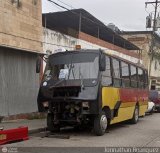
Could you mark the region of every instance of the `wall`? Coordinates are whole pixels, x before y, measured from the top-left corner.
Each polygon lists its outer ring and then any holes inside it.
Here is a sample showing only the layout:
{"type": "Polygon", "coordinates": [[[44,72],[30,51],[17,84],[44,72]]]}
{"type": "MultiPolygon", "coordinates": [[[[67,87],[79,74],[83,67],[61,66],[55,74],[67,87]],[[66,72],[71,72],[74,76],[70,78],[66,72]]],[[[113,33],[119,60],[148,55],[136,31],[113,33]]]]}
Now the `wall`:
{"type": "Polygon", "coordinates": [[[122,35],[123,37],[129,41],[130,41],[139,47],[142,51],[142,58],[144,66],[148,69],[149,67],[149,63],[148,54],[147,54],[149,50],[150,43],[150,39],[151,39],[149,35],[141,34],[142,35],[138,35],[134,34],[136,35],[122,35]]]}
{"type": "Polygon", "coordinates": [[[35,73],[36,71],[36,54],[19,51],[4,48],[0,47],[0,116],[5,116],[18,114],[25,113],[36,112],[37,110],[37,95],[39,87],[39,75],[35,73]]]}
{"type": "Polygon", "coordinates": [[[19,6],[17,6],[17,3],[11,3],[17,0],[0,0],[0,46],[8,46],[16,48],[25,49],[23,50],[41,52],[42,50],[42,17],[41,0],[19,0],[19,6]]]}
{"type": "Polygon", "coordinates": [[[63,34],[49,29],[45,29],[44,27],[43,32],[43,39],[44,43],[43,44],[43,48],[44,52],[50,52],[54,53],[60,50],[60,49],[65,50],[75,50],[75,46],[77,45],[81,45],[82,49],[101,49],[106,50],[107,53],[116,55],[123,58],[128,59],[133,62],[136,63],[141,62],[137,53],[123,49],[114,45],[112,45],[106,42],[91,36],[86,34],[82,33],[79,35],[79,39],[63,34]],[[110,48],[111,45],[112,48],[110,48]],[[86,38],[88,39],[85,39],[86,38]],[[113,48],[114,47],[116,48],[113,48]]]}

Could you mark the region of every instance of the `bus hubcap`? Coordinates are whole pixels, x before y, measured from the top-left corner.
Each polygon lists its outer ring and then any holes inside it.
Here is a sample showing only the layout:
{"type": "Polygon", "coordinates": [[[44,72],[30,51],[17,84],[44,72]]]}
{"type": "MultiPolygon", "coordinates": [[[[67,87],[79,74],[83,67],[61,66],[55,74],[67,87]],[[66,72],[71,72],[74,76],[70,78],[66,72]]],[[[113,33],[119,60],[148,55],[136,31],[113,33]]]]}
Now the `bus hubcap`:
{"type": "Polygon", "coordinates": [[[107,127],[107,119],[105,115],[103,115],[101,116],[100,125],[102,130],[105,131],[107,127]]]}

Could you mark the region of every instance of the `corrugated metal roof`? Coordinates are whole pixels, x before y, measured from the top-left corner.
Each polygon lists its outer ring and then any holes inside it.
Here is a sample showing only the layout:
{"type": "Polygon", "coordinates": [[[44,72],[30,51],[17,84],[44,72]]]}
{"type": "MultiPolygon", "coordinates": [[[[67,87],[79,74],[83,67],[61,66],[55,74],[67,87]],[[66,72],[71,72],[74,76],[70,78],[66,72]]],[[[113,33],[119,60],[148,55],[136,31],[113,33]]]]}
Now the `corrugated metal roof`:
{"type": "Polygon", "coordinates": [[[130,42],[123,38],[118,34],[113,31],[109,28],[103,23],[88,12],[86,10],[82,9],[73,9],[75,10],[59,12],[49,13],[43,14],[43,26],[50,29],[59,31],[65,33],[65,29],[66,30],[69,28],[79,31],[79,27],[80,15],[81,13],[81,31],[87,34],[91,35],[95,37],[99,37],[101,39],[105,41],[113,44],[120,47],[124,48],[128,50],[139,50],[139,48],[130,42]],[[98,33],[99,30],[99,35],[98,33]]]}

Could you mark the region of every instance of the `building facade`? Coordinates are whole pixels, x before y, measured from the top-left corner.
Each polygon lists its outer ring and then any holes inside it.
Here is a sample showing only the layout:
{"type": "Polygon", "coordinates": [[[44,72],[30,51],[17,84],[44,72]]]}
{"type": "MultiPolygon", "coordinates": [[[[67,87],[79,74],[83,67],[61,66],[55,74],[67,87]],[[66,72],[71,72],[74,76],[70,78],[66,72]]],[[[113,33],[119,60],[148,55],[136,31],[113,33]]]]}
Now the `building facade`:
{"type": "Polygon", "coordinates": [[[160,91],[160,37],[155,33],[154,35],[152,31],[128,31],[124,32],[123,31],[122,35],[124,38],[138,46],[141,50],[141,56],[143,63],[143,64],[148,70],[149,75],[150,79],[150,89],[155,90],[156,90],[160,91]],[[151,45],[153,45],[153,55],[151,52],[151,45]]]}
{"type": "Polygon", "coordinates": [[[36,72],[36,63],[37,55],[43,51],[42,42],[42,20],[41,15],[42,11],[41,6],[41,0],[0,0],[0,61],[0,116],[8,116],[18,114],[29,113],[37,111],[37,106],[36,102],[39,85],[39,76],[36,72]]]}

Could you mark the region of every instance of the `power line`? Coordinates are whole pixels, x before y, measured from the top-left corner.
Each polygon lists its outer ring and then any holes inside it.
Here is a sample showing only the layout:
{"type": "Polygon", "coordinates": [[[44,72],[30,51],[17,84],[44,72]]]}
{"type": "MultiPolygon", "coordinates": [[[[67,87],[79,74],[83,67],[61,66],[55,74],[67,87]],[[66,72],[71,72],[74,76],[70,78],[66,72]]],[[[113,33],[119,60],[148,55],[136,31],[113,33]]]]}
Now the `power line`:
{"type": "Polygon", "coordinates": [[[67,6],[71,8],[72,9],[76,9],[71,5],[66,3],[60,0],[56,0],[67,6]]]}
{"type": "Polygon", "coordinates": [[[53,3],[58,6],[69,11],[71,10],[67,8],[51,0],[48,0],[48,1],[53,3]]]}
{"type": "Polygon", "coordinates": [[[59,11],[63,11],[65,9],[61,9],[63,8],[56,6],[58,5],[51,5],[53,6],[59,10],[59,11]]]}

